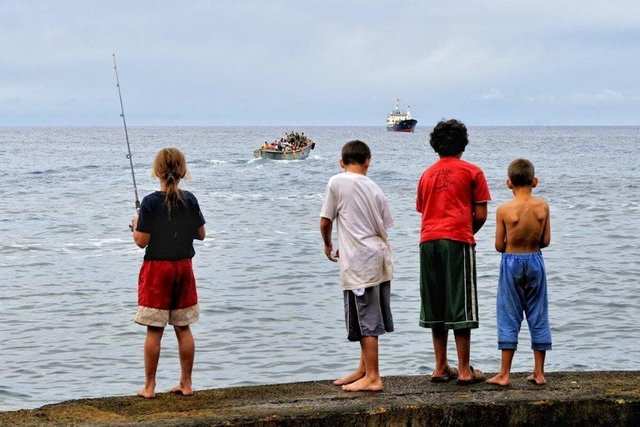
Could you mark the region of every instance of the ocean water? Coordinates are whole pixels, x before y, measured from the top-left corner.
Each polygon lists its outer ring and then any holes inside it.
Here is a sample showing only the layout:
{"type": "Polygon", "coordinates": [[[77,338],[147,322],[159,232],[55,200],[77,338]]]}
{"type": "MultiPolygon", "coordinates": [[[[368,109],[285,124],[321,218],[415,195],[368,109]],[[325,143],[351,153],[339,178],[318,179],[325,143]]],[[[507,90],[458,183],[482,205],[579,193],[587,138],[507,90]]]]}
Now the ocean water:
{"type": "MultiPolygon", "coordinates": [[[[318,215],[327,178],[339,171],[337,160],[341,144],[356,137],[368,141],[374,154],[370,175],[388,195],[396,225],[391,234],[396,268],[391,302],[397,331],[381,338],[381,367],[383,374],[427,374],[434,366],[429,330],[419,328],[418,249],[419,218],[414,209],[416,179],[436,157],[426,143],[428,129],[419,126],[415,134],[388,134],[383,127],[298,127],[317,141],[317,148],[306,161],[265,161],[252,159],[252,152],[262,141],[279,136],[285,128],[133,128],[130,133],[141,197],[159,186],[149,175],[153,154],[161,147],[178,146],[186,153],[193,179],[183,185],[197,195],[207,221],[208,239],[196,245],[195,267],[202,310],[200,322],[193,327],[197,345],[194,386],[202,388],[335,378],[357,364],[359,345],[346,342],[337,266],[324,258],[318,227],[318,215]]],[[[0,136],[0,409],[32,407],[72,398],[134,393],[143,381],[142,346],[145,330],[131,321],[136,308],[136,280],[143,253],[133,245],[127,225],[135,209],[122,129],[116,128],[1,128],[0,136]]],[[[488,372],[498,369],[495,325],[495,299],[500,256],[493,249],[495,205],[511,197],[504,184],[507,164],[520,155],[533,160],[541,183],[537,193],[549,200],[552,214],[552,246],[544,251],[547,265],[554,350],[548,353],[548,370],[640,370],[640,264],[640,128],[627,127],[483,127],[470,129],[470,143],[464,158],[483,167],[493,194],[489,220],[477,237],[477,251],[480,328],[472,334],[472,364],[488,372]]],[[[166,329],[159,369],[158,390],[167,390],[179,377],[176,343],[171,330],[166,329]]],[[[524,372],[533,366],[525,323],[513,369],[524,372]]]]}

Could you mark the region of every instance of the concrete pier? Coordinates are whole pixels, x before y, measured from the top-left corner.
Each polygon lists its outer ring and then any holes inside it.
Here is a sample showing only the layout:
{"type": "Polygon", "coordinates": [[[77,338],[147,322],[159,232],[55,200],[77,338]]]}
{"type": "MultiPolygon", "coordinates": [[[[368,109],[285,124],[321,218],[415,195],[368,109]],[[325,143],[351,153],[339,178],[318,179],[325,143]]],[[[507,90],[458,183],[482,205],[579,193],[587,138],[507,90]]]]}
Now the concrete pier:
{"type": "Polygon", "coordinates": [[[81,425],[194,426],[467,426],[473,425],[494,426],[640,426],[640,372],[565,372],[547,374],[548,385],[542,387],[528,384],[523,375],[515,375],[509,388],[504,388],[483,384],[463,387],[455,384],[431,384],[428,376],[385,377],[385,391],[380,393],[346,393],[326,381],[206,390],[197,391],[194,397],[182,397],[161,393],[154,401],[135,397],[111,397],[70,401],[35,409],[0,413],[0,426],[81,425]]]}

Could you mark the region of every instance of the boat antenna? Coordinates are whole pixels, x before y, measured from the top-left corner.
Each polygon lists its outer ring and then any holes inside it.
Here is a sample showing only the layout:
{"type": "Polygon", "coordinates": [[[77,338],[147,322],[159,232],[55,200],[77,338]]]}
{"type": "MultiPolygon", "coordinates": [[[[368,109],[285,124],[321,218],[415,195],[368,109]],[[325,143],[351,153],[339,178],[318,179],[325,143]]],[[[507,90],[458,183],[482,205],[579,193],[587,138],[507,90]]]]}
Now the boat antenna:
{"type": "Polygon", "coordinates": [[[138,212],[140,208],[140,203],[134,169],[127,126],[126,121],[124,110],[118,73],[116,59],[116,55],[114,51],[113,56],[113,65],[116,82],[121,110],[121,114],[120,115],[122,119],[126,143],[127,145],[127,154],[126,156],[129,161],[134,190],[135,200],[135,207],[138,212]]]}

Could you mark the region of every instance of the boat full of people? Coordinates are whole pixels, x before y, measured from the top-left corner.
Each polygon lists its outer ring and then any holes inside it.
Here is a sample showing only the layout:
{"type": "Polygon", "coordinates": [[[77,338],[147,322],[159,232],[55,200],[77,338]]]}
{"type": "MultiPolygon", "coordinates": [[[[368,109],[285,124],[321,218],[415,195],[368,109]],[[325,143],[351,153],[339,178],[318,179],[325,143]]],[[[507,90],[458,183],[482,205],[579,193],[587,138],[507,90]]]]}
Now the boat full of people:
{"type": "Polygon", "coordinates": [[[254,157],[258,158],[280,160],[299,160],[306,159],[309,155],[310,151],[315,148],[315,143],[309,137],[305,136],[304,132],[288,132],[282,137],[271,142],[265,141],[262,146],[254,151],[254,157]]]}

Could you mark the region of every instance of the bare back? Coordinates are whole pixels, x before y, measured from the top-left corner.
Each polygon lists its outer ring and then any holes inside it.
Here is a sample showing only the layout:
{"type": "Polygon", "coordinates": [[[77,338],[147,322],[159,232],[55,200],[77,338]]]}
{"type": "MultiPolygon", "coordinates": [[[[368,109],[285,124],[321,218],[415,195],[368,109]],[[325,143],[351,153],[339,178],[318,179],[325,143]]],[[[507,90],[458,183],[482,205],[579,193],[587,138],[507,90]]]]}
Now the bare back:
{"type": "Polygon", "coordinates": [[[501,252],[514,253],[521,253],[534,252],[550,244],[550,231],[549,208],[544,198],[530,197],[517,197],[499,207],[497,213],[496,236],[496,249],[501,252]]]}

